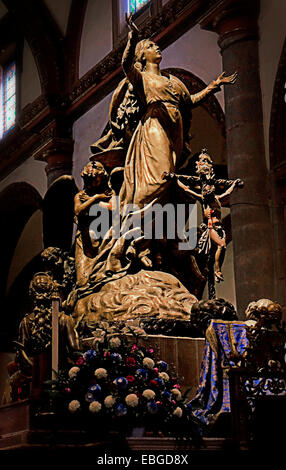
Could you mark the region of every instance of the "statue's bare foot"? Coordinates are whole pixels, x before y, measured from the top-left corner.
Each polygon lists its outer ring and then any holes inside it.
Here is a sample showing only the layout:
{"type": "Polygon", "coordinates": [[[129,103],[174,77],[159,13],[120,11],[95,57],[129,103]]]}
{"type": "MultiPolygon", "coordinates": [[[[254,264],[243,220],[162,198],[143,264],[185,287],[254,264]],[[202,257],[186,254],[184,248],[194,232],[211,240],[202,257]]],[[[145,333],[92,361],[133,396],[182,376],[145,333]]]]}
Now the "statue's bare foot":
{"type": "Polygon", "coordinates": [[[224,281],[224,278],[221,272],[219,271],[215,271],[215,278],[216,282],[219,282],[217,283],[224,281]]]}

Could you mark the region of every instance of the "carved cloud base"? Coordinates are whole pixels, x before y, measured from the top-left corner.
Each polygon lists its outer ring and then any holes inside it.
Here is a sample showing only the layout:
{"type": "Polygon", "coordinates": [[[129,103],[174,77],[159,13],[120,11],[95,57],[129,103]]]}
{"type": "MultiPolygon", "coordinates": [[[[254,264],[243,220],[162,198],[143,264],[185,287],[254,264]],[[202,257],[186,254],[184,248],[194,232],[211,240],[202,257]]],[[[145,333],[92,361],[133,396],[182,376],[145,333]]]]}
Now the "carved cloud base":
{"type": "Polygon", "coordinates": [[[76,305],[74,312],[74,318],[84,320],[87,324],[104,320],[124,320],[134,319],[139,317],[143,319],[151,317],[188,320],[190,317],[191,306],[197,301],[196,297],[189,292],[176,277],[170,274],[159,271],[148,271],[142,270],[136,274],[129,275],[117,280],[112,281],[104,285],[100,291],[79,300],[76,305]]]}

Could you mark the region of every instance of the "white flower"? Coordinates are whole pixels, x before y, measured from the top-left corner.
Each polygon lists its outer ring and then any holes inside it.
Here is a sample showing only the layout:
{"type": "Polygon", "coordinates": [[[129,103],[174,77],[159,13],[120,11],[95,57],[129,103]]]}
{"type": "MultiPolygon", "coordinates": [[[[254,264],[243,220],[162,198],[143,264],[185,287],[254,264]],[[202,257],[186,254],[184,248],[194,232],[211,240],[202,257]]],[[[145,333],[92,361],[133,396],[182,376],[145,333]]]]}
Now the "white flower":
{"type": "Polygon", "coordinates": [[[111,408],[115,403],[115,399],[112,395],[108,395],[105,399],[104,402],[104,406],[105,404],[106,408],[111,408]]]}
{"type": "Polygon", "coordinates": [[[126,396],[125,401],[127,405],[128,406],[133,408],[137,407],[137,406],[139,402],[138,398],[136,394],[130,394],[126,396]]]}
{"type": "Polygon", "coordinates": [[[71,413],[75,413],[76,411],[80,409],[80,402],[77,400],[73,400],[69,403],[68,408],[71,413]]]}
{"type": "Polygon", "coordinates": [[[80,370],[80,368],[76,366],[72,367],[69,371],[68,374],[71,379],[76,377],[76,376],[80,370]]]}
{"type": "Polygon", "coordinates": [[[182,396],[181,397],[181,392],[177,389],[175,388],[171,390],[171,392],[175,400],[177,401],[181,400],[182,396]]]}
{"type": "Polygon", "coordinates": [[[94,401],[90,403],[89,407],[89,411],[92,413],[97,413],[101,410],[102,406],[100,402],[96,401],[94,401]]]}
{"type": "Polygon", "coordinates": [[[164,382],[168,382],[169,380],[169,375],[165,372],[160,372],[159,374],[159,378],[161,378],[164,382]]]}
{"type": "Polygon", "coordinates": [[[155,392],[153,390],[149,389],[145,389],[142,394],[144,397],[145,398],[149,400],[153,400],[155,397],[155,392]]]}
{"type": "Polygon", "coordinates": [[[155,364],[153,360],[151,358],[147,357],[146,356],[143,360],[143,366],[149,369],[153,369],[155,364]]]}
{"type": "Polygon", "coordinates": [[[102,368],[99,368],[95,370],[94,375],[95,375],[97,379],[103,379],[107,378],[107,374],[108,376],[106,369],[102,368]]]}
{"type": "Polygon", "coordinates": [[[174,410],[173,415],[178,417],[181,418],[183,414],[183,412],[182,408],[178,407],[174,410]]]}
{"type": "Polygon", "coordinates": [[[121,342],[120,338],[116,337],[111,337],[113,338],[110,338],[109,342],[109,346],[113,349],[114,349],[118,348],[121,344],[121,342]]]}

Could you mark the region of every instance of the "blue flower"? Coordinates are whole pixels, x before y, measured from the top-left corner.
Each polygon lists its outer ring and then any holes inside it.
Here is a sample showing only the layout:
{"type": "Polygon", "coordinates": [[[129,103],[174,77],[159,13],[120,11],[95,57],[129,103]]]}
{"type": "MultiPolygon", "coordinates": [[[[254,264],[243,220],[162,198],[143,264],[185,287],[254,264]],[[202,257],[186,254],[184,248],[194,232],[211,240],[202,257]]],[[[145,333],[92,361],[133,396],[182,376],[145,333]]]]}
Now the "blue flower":
{"type": "Polygon", "coordinates": [[[160,361],[157,363],[157,367],[158,367],[160,371],[167,371],[168,369],[168,364],[164,361],[160,361]]]}
{"type": "Polygon", "coordinates": [[[146,380],[148,377],[148,372],[144,369],[138,369],[136,372],[137,375],[142,376],[140,377],[144,379],[142,380],[146,380]]]}
{"type": "Polygon", "coordinates": [[[123,416],[127,414],[127,407],[124,405],[120,403],[115,407],[115,411],[114,411],[116,416],[123,416]]]}
{"type": "Polygon", "coordinates": [[[155,378],[153,379],[155,383],[156,381],[158,385],[161,386],[162,386],[164,382],[163,381],[161,378],[155,378]]]}
{"type": "Polygon", "coordinates": [[[120,354],[116,353],[111,353],[111,357],[114,361],[119,362],[121,362],[119,361],[123,358],[122,357],[120,354]]]}
{"type": "Polygon", "coordinates": [[[101,396],[101,389],[100,385],[96,384],[89,386],[88,389],[88,390],[85,396],[86,401],[91,402],[95,400],[98,400],[101,396]]]}
{"type": "Polygon", "coordinates": [[[158,407],[155,401],[149,401],[147,404],[147,408],[149,412],[149,413],[154,414],[156,414],[158,410],[158,407]]]}
{"type": "Polygon", "coordinates": [[[171,394],[167,391],[163,391],[162,393],[162,397],[168,400],[172,399],[171,398],[171,394]]]}
{"type": "Polygon", "coordinates": [[[127,388],[128,384],[128,380],[124,377],[119,377],[114,380],[115,385],[116,384],[119,389],[123,389],[122,390],[127,388]]]}
{"type": "Polygon", "coordinates": [[[91,349],[92,350],[89,350],[84,353],[84,357],[87,362],[88,362],[92,361],[96,359],[97,354],[95,350],[91,349]]]}

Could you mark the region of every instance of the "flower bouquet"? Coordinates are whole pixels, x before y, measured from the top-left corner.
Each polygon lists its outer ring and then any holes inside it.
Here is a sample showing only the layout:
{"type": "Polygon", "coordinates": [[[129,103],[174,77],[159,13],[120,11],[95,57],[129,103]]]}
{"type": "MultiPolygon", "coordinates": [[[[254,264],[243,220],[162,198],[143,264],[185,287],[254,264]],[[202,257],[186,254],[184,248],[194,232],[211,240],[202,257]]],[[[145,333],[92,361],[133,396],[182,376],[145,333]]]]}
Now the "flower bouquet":
{"type": "Polygon", "coordinates": [[[163,435],[193,438],[200,436],[200,431],[196,419],[193,415],[191,405],[187,403],[186,396],[182,396],[181,389],[178,379],[170,370],[169,365],[165,361],[156,359],[153,347],[142,345],[140,339],[146,339],[147,335],[144,330],[136,327],[126,327],[119,331],[115,327],[103,322],[94,332],[92,348],[77,354],[69,369],[60,373],[57,382],[57,392],[60,397],[60,412],[69,416],[69,423],[81,422],[91,427],[109,432],[110,430],[131,433],[134,428],[142,427],[147,431],[163,435]]]}

